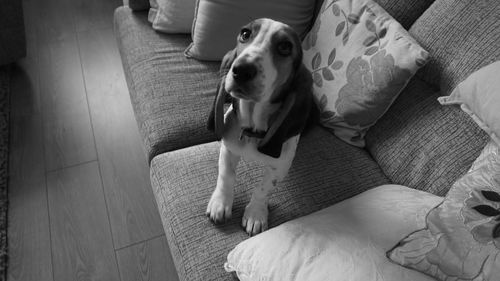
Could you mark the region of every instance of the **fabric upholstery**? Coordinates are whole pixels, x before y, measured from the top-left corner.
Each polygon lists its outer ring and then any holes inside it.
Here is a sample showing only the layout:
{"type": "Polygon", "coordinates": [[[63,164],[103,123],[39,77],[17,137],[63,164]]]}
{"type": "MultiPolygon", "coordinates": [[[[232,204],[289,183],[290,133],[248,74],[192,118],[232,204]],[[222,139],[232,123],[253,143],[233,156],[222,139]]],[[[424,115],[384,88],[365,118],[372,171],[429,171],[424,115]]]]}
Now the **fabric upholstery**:
{"type": "Polygon", "coordinates": [[[388,254],[391,259],[401,265],[420,271],[443,281],[453,280],[496,281],[500,279],[500,146],[494,142],[490,141],[473,165],[468,173],[458,180],[453,186],[442,203],[430,211],[426,217],[426,227],[413,232],[396,245],[388,254]]]}
{"type": "MultiPolygon", "coordinates": [[[[375,0],[378,4],[400,23],[405,29],[409,29],[415,21],[435,0],[375,0]]],[[[315,9],[315,15],[317,15],[322,4],[325,0],[318,0],[315,9]]]]}
{"type": "Polygon", "coordinates": [[[0,0],[0,65],[8,64],[26,55],[26,43],[22,5],[22,1],[12,0],[0,0]]]}
{"type": "Polygon", "coordinates": [[[366,131],[384,114],[418,69],[426,63],[428,55],[408,33],[404,28],[373,0],[328,0],[323,3],[323,7],[313,27],[302,43],[304,51],[303,63],[313,76],[313,93],[321,112],[320,122],[341,139],[355,146],[364,147],[366,131]]]}
{"type": "MultiPolygon", "coordinates": [[[[151,164],[151,180],[165,230],[180,280],[186,281],[232,280],[230,275],[225,272],[223,266],[226,256],[232,248],[248,237],[240,226],[244,208],[251,196],[252,188],[257,187],[263,172],[260,166],[255,163],[241,162],[238,170],[232,219],[224,225],[214,226],[205,215],[206,207],[217,180],[217,165],[220,147],[218,141],[161,154],[154,158],[151,164]]],[[[300,140],[296,156],[288,175],[277,187],[271,195],[269,203],[269,224],[273,227],[292,219],[324,208],[374,187],[388,183],[388,180],[366,151],[346,144],[322,128],[316,127],[300,140]]]]}
{"type": "Polygon", "coordinates": [[[393,183],[407,186],[421,190],[427,191],[440,196],[444,196],[455,181],[466,172],[472,163],[477,157],[489,139],[488,135],[476,125],[472,119],[457,107],[441,106],[437,100],[440,94],[432,89],[417,77],[414,77],[389,110],[368,132],[366,137],[367,147],[373,157],[393,183]]]}
{"type": "Polygon", "coordinates": [[[148,21],[146,12],[134,13],[127,7],[121,7],[116,10],[115,17],[115,31],[121,55],[133,107],[148,155],[150,159],[159,153],[214,140],[214,135],[206,129],[206,121],[214,99],[218,76],[219,63],[202,62],[186,58],[182,53],[190,42],[190,37],[185,35],[173,35],[158,33],[152,29],[148,21]]]}
{"type": "Polygon", "coordinates": [[[404,236],[425,226],[425,216],[430,210],[441,202],[443,198],[428,193],[397,185],[383,185],[309,215],[285,223],[261,234],[246,240],[237,245],[228,255],[227,261],[224,266],[227,271],[236,272],[240,281],[254,281],[258,280],[275,281],[363,281],[369,280],[398,281],[434,281],[434,279],[416,271],[395,264],[386,258],[385,252],[404,236]]]}
{"type": "Polygon", "coordinates": [[[150,5],[149,0],[128,0],[129,4],[128,5],[132,10],[137,11],[141,11],[146,10],[150,8],[150,5]]]}
{"type": "Polygon", "coordinates": [[[450,96],[443,96],[438,99],[441,104],[448,105],[453,104],[460,105],[460,108],[465,112],[496,142],[500,145],[500,81],[499,77],[500,69],[500,60],[475,72],[457,86],[450,96]]]}
{"type": "Polygon", "coordinates": [[[431,54],[429,63],[417,74],[426,82],[441,89],[441,95],[449,95],[456,85],[476,70],[495,61],[500,59],[500,2],[496,0],[437,0],[415,23],[408,32],[431,54]]]}

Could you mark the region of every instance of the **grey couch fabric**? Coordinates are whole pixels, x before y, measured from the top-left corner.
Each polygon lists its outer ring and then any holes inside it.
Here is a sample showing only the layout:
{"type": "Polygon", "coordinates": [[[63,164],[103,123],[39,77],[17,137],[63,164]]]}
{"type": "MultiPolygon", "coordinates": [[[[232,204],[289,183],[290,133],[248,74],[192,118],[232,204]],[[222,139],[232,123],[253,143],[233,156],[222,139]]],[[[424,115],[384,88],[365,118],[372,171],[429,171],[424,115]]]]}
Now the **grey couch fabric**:
{"type": "Polygon", "coordinates": [[[132,103],[147,152],[150,159],[163,152],[169,151],[215,140],[214,134],[206,130],[206,121],[214,99],[216,87],[219,77],[218,73],[219,63],[203,62],[186,58],[183,53],[190,42],[190,37],[186,35],[169,35],[154,31],[147,20],[147,12],[133,12],[127,7],[119,7],[115,13],[115,34],[117,38],[132,103]]]}
{"type": "Polygon", "coordinates": [[[495,61],[500,59],[500,0],[439,0],[434,3],[415,23],[408,32],[430,53],[430,61],[417,75],[430,84],[441,89],[442,95],[449,95],[456,85],[476,70],[495,61]]]}
{"type": "Polygon", "coordinates": [[[433,90],[424,82],[416,76],[408,85],[387,113],[368,132],[366,138],[367,148],[390,180],[395,183],[430,192],[437,195],[444,196],[455,181],[468,170],[490,137],[476,125],[468,115],[463,112],[456,106],[442,106],[436,101],[440,93],[433,90]]]}
{"type": "Polygon", "coordinates": [[[456,106],[443,107],[435,100],[438,96],[449,95],[456,85],[477,69],[492,62],[500,59],[500,2],[496,0],[437,0],[411,27],[410,32],[430,54],[431,60],[416,76],[406,88],[390,109],[367,134],[367,147],[392,182],[427,191],[444,196],[455,180],[466,172],[488,140],[488,136],[464,113],[456,106]]]}
{"type": "Polygon", "coordinates": [[[23,15],[22,6],[22,1],[14,0],[0,0],[0,65],[8,64],[26,55],[26,44],[23,15]]]}
{"type": "MultiPolygon", "coordinates": [[[[371,188],[386,183],[398,183],[444,196],[456,179],[466,172],[489,138],[471,119],[456,106],[441,107],[436,100],[437,96],[449,94],[453,87],[476,69],[494,60],[500,59],[500,16],[498,0],[408,0],[375,0],[401,23],[431,53],[431,62],[414,77],[386,114],[367,132],[367,149],[360,149],[347,145],[319,126],[301,139],[295,160],[288,176],[272,195],[270,202],[270,227],[275,226],[289,220],[321,209],[371,188]]],[[[222,226],[214,226],[204,215],[210,195],[216,183],[219,145],[205,128],[206,118],[212,104],[218,76],[218,63],[201,62],[184,58],[183,52],[190,41],[190,36],[159,34],[152,30],[147,20],[147,12],[133,12],[127,7],[117,9],[115,16],[115,28],[132,102],[151,162],[151,180],[163,223],[179,276],[181,280],[232,280],[231,275],[225,273],[222,266],[229,250],[248,237],[239,226],[244,207],[248,202],[252,188],[258,185],[261,175],[260,166],[255,163],[240,163],[232,221],[222,226]]],[[[145,0],[129,0],[133,2],[145,4],[145,0]]]]}
{"type": "MultiPolygon", "coordinates": [[[[181,280],[231,280],[231,275],[225,273],[223,266],[227,253],[237,244],[248,237],[240,227],[241,219],[245,206],[248,202],[253,188],[258,186],[262,173],[261,167],[255,163],[241,162],[238,171],[238,182],[235,188],[235,198],[232,221],[220,226],[214,226],[205,215],[206,206],[217,180],[217,164],[219,152],[219,142],[214,142],[162,154],[154,158],[151,165],[152,184],[171,250],[181,280]]],[[[348,145],[320,127],[316,127],[300,141],[295,159],[288,175],[272,194],[270,200],[270,228],[287,221],[316,211],[369,189],[389,182],[377,164],[365,150],[348,145]]]]}

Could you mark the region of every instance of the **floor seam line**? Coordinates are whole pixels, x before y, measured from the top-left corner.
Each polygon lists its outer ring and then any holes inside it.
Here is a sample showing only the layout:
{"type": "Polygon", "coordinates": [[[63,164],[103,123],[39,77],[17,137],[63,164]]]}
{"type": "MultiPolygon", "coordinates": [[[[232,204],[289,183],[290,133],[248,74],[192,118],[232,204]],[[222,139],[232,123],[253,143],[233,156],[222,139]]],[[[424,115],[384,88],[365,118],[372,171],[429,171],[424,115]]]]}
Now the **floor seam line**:
{"type": "Polygon", "coordinates": [[[135,242],[130,244],[126,246],[125,246],[115,249],[115,252],[121,251],[121,250],[138,245],[142,243],[148,242],[158,238],[166,236],[164,232],[163,234],[154,236],[150,238],[140,241],[135,242]]]}

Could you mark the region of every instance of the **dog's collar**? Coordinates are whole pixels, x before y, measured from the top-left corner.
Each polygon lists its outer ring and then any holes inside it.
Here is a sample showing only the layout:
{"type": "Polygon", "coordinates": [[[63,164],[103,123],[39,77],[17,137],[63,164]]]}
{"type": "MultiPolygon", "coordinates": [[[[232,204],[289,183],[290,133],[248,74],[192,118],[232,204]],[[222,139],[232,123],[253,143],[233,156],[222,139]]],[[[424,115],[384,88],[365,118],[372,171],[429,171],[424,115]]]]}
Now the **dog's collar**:
{"type": "MultiPolygon", "coordinates": [[[[276,132],[281,125],[288,114],[290,112],[291,108],[295,102],[295,95],[289,94],[282,105],[277,115],[273,121],[270,127],[267,131],[259,130],[255,130],[249,127],[242,127],[240,133],[239,140],[242,140],[243,136],[251,137],[256,138],[262,139],[260,143],[261,146],[266,144],[276,132]]],[[[238,108],[235,108],[236,114],[238,114],[238,108]]]]}
{"type": "MultiPolygon", "coordinates": [[[[292,93],[287,95],[276,118],[269,128],[267,132],[259,131],[255,132],[251,129],[247,130],[243,129],[240,135],[240,139],[244,136],[258,137],[262,139],[260,145],[262,146],[268,143],[273,136],[284,121],[286,117],[290,111],[295,102],[295,94],[292,93]]],[[[215,132],[218,138],[222,138],[223,133],[224,121],[224,102],[227,95],[229,95],[224,89],[224,81],[222,81],[220,89],[215,102],[215,132]]],[[[233,104],[236,115],[238,110],[237,104],[233,98],[233,104]]]]}
{"type": "Polygon", "coordinates": [[[240,137],[239,135],[239,140],[242,140],[244,136],[249,137],[262,139],[266,136],[267,132],[268,131],[260,130],[253,130],[253,128],[247,127],[243,128],[241,128],[240,137]]]}

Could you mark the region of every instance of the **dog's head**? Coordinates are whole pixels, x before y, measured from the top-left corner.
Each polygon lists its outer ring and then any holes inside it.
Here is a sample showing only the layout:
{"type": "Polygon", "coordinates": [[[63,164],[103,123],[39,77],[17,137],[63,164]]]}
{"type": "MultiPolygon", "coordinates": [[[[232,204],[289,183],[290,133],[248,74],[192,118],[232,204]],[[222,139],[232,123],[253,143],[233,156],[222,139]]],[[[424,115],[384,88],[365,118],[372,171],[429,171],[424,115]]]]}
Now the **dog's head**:
{"type": "Polygon", "coordinates": [[[229,69],[225,78],[225,91],[229,93],[234,97],[259,102],[273,101],[278,98],[279,94],[284,87],[288,86],[302,62],[302,50],[299,37],[295,31],[289,26],[283,23],[264,18],[255,20],[241,28],[240,32],[237,37],[237,46],[232,52],[226,63],[229,69]]]}
{"type": "Polygon", "coordinates": [[[222,78],[218,86],[216,97],[207,124],[208,129],[215,132],[217,137],[221,139],[223,128],[223,120],[224,104],[229,94],[234,98],[255,102],[274,103],[282,103],[280,113],[272,125],[262,142],[259,151],[273,157],[279,157],[282,143],[290,137],[300,133],[307,122],[312,102],[312,76],[302,62],[302,50],[299,37],[292,28],[285,24],[269,19],[257,19],[243,27],[237,37],[237,46],[226,54],[222,61],[220,71],[222,78]]]}

